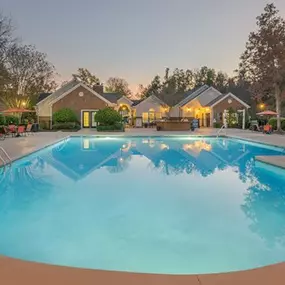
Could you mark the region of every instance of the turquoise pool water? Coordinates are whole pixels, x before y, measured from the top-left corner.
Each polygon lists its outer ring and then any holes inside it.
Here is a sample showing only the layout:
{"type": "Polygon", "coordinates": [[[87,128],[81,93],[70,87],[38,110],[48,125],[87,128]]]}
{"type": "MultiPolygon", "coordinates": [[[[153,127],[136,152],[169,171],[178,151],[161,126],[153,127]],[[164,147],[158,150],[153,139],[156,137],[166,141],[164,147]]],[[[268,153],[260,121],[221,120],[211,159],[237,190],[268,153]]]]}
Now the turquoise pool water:
{"type": "Polygon", "coordinates": [[[230,139],[173,137],[175,138],[97,138],[80,137],[69,139],[17,161],[0,176],[0,254],[22,259],[53,264],[79,267],[137,272],[181,274],[223,272],[248,269],[285,261],[285,171],[264,167],[253,160],[255,155],[280,155],[282,150],[230,139]]]}

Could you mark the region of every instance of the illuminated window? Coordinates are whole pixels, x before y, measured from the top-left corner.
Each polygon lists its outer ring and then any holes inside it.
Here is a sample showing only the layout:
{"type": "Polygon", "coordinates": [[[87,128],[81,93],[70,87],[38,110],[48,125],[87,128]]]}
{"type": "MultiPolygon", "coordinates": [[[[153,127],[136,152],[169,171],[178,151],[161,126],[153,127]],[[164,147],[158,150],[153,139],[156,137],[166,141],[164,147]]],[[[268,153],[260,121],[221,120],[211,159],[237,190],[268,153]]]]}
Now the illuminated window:
{"type": "Polygon", "coordinates": [[[155,115],[156,119],[158,120],[162,119],[162,114],[159,112],[158,111],[155,115]]]}
{"type": "Polygon", "coordinates": [[[155,113],[153,112],[149,112],[148,117],[149,115],[149,121],[152,122],[155,120],[155,113]]]}
{"type": "Polygon", "coordinates": [[[89,127],[90,121],[90,119],[89,114],[90,116],[89,112],[83,112],[83,126],[85,127],[89,127]]]}
{"type": "Polygon", "coordinates": [[[143,123],[147,123],[149,118],[148,113],[142,113],[142,119],[143,123]]]}

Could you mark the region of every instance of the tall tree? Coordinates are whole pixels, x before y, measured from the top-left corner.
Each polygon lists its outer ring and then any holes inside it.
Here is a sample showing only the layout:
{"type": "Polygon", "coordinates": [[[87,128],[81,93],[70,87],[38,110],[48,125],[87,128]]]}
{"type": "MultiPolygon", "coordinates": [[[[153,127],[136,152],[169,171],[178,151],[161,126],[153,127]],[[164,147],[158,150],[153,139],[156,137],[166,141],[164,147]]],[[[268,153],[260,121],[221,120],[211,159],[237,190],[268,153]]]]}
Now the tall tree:
{"type": "Polygon", "coordinates": [[[239,69],[251,84],[252,93],[256,96],[264,96],[275,97],[277,117],[277,130],[281,132],[281,122],[280,118],[281,114],[281,99],[285,92],[285,21],[280,15],[274,4],[271,4],[267,4],[262,14],[257,17],[257,31],[251,32],[247,43],[245,52],[242,54],[239,69]]]}
{"type": "Polygon", "coordinates": [[[95,75],[91,73],[88,69],[84,68],[78,68],[78,70],[76,74],[73,74],[73,78],[83,82],[84,83],[88,86],[92,88],[95,85],[100,84],[100,79],[95,75]]]}
{"type": "Polygon", "coordinates": [[[220,71],[217,74],[216,79],[215,77],[214,87],[218,90],[223,93],[226,92],[228,85],[228,79],[229,79],[227,75],[227,74],[224,73],[220,71]]]}
{"type": "Polygon", "coordinates": [[[124,79],[116,77],[111,77],[107,80],[105,88],[106,88],[107,93],[108,92],[118,93],[127,97],[130,97],[132,94],[131,90],[130,90],[128,82],[124,79]]]}
{"type": "Polygon", "coordinates": [[[15,43],[9,47],[5,61],[5,66],[7,73],[7,79],[5,82],[0,98],[3,103],[8,107],[21,107],[24,102],[26,106],[28,105],[32,106],[35,102],[39,93],[44,92],[49,92],[55,89],[56,85],[54,78],[54,67],[47,59],[46,54],[40,52],[35,49],[35,47],[27,45],[20,45],[15,43]]]}
{"type": "Polygon", "coordinates": [[[13,29],[11,20],[0,13],[0,62],[3,62],[5,58],[5,56],[7,49],[9,46],[14,40],[12,36],[12,31],[13,29]]]}
{"type": "Polygon", "coordinates": [[[136,98],[139,99],[146,97],[145,94],[147,92],[147,88],[142,85],[144,84],[139,84],[137,92],[135,95],[136,98]]]}
{"type": "Polygon", "coordinates": [[[144,97],[148,97],[153,95],[157,95],[160,94],[162,88],[162,84],[161,79],[159,75],[156,75],[149,85],[147,87],[144,93],[144,97]]]}
{"type": "Polygon", "coordinates": [[[203,85],[206,84],[210,86],[213,86],[215,82],[216,78],[216,73],[214,69],[204,66],[199,69],[197,69],[195,70],[193,75],[195,83],[195,86],[198,87],[203,85]]]}
{"type": "Polygon", "coordinates": [[[11,19],[8,18],[0,14],[0,95],[4,90],[4,86],[6,83],[8,79],[8,73],[5,64],[6,57],[7,51],[10,45],[13,41],[12,34],[12,28],[11,19]]]}

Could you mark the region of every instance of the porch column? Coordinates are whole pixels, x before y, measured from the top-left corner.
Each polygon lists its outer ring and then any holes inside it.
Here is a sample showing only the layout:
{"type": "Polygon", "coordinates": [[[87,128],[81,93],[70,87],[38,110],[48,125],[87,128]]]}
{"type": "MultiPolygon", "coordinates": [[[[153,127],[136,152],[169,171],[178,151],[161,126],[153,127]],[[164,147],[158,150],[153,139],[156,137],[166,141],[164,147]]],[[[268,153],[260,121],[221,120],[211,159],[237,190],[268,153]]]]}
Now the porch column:
{"type": "Polygon", "coordinates": [[[213,124],[214,120],[214,110],[212,107],[210,110],[210,127],[214,127],[214,122],[213,124]]]}
{"type": "Polygon", "coordinates": [[[243,131],[245,128],[245,119],[246,115],[245,110],[244,108],[242,112],[243,116],[242,127],[243,131]]]}

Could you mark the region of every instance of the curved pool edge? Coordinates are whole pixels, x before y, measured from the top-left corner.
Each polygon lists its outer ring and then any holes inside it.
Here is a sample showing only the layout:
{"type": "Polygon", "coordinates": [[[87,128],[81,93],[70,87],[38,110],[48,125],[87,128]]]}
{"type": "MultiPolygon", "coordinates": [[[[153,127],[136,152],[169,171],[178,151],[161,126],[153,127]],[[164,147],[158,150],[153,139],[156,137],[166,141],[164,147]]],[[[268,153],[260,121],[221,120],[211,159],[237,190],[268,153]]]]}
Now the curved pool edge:
{"type": "Polygon", "coordinates": [[[0,269],[1,283],[8,285],[18,285],[22,284],[33,285],[61,285],[65,284],[72,285],[116,284],[129,285],[143,285],[147,284],[156,285],[227,285],[235,285],[239,284],[248,285],[252,284],[265,285],[279,285],[284,284],[285,276],[285,262],[260,268],[230,273],[193,275],[177,275],[155,274],[132,273],[124,272],[97,270],[76,268],[61,266],[51,265],[20,260],[3,256],[0,256],[0,269]]]}

